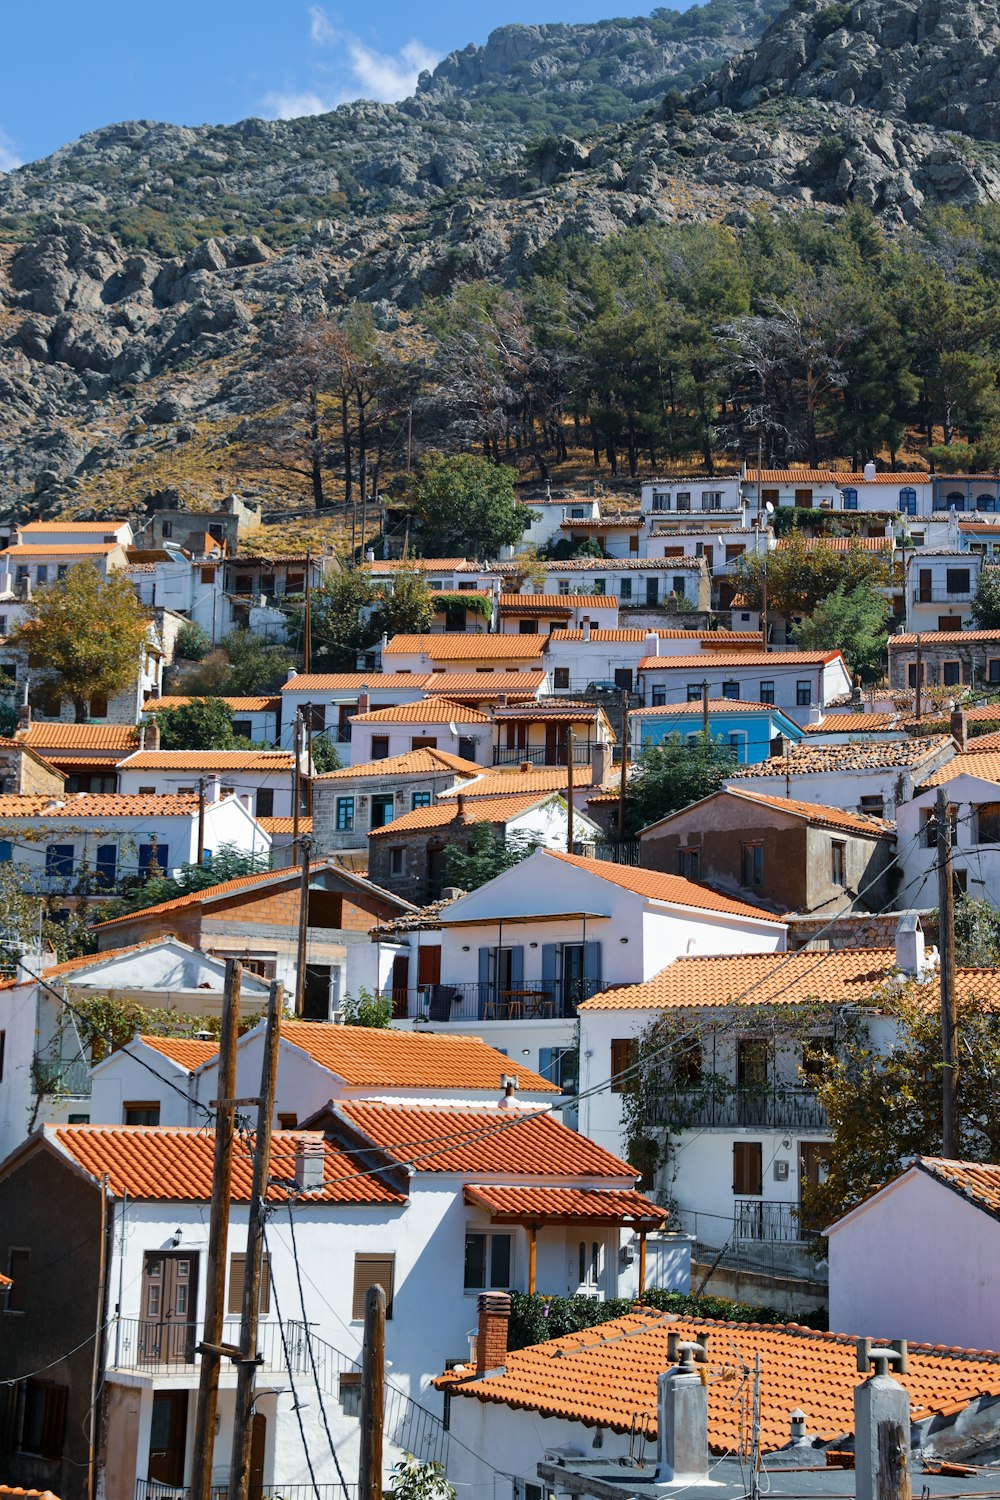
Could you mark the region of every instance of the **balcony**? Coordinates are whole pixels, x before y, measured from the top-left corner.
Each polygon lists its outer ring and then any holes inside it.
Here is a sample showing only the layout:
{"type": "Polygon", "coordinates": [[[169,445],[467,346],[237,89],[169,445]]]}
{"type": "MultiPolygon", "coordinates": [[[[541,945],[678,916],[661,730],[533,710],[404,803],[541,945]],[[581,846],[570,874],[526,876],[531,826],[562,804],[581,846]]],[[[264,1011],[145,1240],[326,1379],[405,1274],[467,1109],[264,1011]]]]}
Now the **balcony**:
{"type": "MultiPolygon", "coordinates": [[[[516,747],[510,748],[495,746],[493,750],[493,764],[497,766],[507,766],[525,764],[555,768],[566,765],[567,759],[565,744],[555,746],[516,747]]],[[[575,738],[572,749],[572,764],[577,765],[590,765],[594,747],[590,742],[580,741],[575,738]]]]}
{"type": "Polygon", "coordinates": [[[738,1242],[759,1242],[772,1244],[802,1245],[805,1241],[798,1205],[793,1203],[769,1200],[753,1197],[741,1197],[734,1201],[733,1239],[738,1242]]]}
{"type": "MultiPolygon", "coordinates": [[[[345,1487],[338,1482],[299,1483],[265,1482],[256,1487],[251,1479],[250,1500],[345,1500],[345,1487]]],[[[191,1487],[169,1485],[156,1481],[139,1479],[136,1483],[136,1500],[191,1500],[191,1487]]],[[[210,1500],[228,1500],[229,1486],[228,1481],[219,1485],[213,1485],[210,1491],[210,1500]]],[[[347,1494],[352,1500],[359,1494],[359,1485],[349,1482],[346,1486],[347,1494]]]]}
{"type": "MultiPolygon", "coordinates": [[[[200,1367],[200,1356],[195,1352],[203,1331],[200,1324],[186,1321],[121,1318],[117,1320],[109,1340],[111,1365],[118,1370],[158,1376],[196,1375],[200,1367]]],[[[259,1325],[257,1349],[261,1370],[283,1372],[288,1369],[278,1323],[262,1320],[259,1325]]],[[[292,1373],[304,1375],[309,1371],[304,1325],[290,1321],[286,1327],[292,1373]]],[[[225,1324],[222,1343],[236,1344],[239,1336],[239,1320],[230,1320],[225,1324]]],[[[313,1339],[314,1352],[319,1341],[313,1339]]],[[[223,1371],[230,1367],[223,1361],[223,1371]]]]}
{"type": "Polygon", "coordinates": [[[732,1087],[709,1080],[704,1086],[685,1089],[666,1087],[654,1095],[647,1109],[647,1123],[678,1128],[726,1129],[751,1128],[801,1129],[812,1131],[827,1131],[827,1117],[815,1094],[807,1088],[795,1085],[755,1088],[732,1087]]]}
{"type": "Polygon", "coordinates": [[[90,1059],[77,1053],[71,1057],[64,1057],[59,1047],[50,1047],[35,1054],[32,1063],[32,1083],[35,1093],[53,1098],[67,1097],[85,1098],[91,1095],[90,1059]]]}
{"type": "Polygon", "coordinates": [[[597,981],[579,979],[548,985],[538,982],[526,981],[506,990],[488,982],[441,983],[409,988],[386,988],[381,997],[392,1002],[395,1017],[440,1022],[549,1020],[574,1017],[579,1004],[600,991],[603,986],[597,981]]]}
{"type": "Polygon", "coordinates": [[[970,602],[974,596],[972,590],[951,590],[945,587],[941,588],[932,588],[924,586],[918,586],[912,590],[913,602],[919,604],[954,604],[970,602]]]}

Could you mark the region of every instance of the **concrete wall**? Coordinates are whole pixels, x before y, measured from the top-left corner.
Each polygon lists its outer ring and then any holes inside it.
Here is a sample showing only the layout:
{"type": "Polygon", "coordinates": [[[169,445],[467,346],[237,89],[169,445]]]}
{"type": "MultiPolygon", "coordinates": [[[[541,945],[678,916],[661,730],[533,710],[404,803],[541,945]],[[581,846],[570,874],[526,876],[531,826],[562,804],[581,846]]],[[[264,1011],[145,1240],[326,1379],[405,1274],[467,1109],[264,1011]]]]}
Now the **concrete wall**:
{"type": "MultiPolygon", "coordinates": [[[[416,722],[354,722],[351,728],[350,765],[366,764],[372,760],[372,741],[376,736],[388,739],[388,753],[390,757],[405,754],[414,748],[414,741],[433,740],[432,747],[473,761],[484,766],[492,765],[492,749],[493,727],[491,722],[463,722],[460,716],[455,720],[438,723],[416,722]],[[460,741],[471,740],[474,746],[474,754],[460,751],[460,741]]],[[[447,693],[444,685],[441,693],[447,693]]]]}
{"type": "Polygon", "coordinates": [[[371,802],[374,795],[392,794],[393,799],[393,816],[398,817],[412,810],[414,793],[430,792],[431,805],[437,802],[441,791],[451,788],[460,779],[455,772],[442,769],[439,773],[407,776],[366,777],[356,780],[339,776],[331,780],[317,778],[312,782],[313,854],[316,859],[336,850],[366,848],[371,818],[371,802]],[[346,797],[354,797],[354,825],[351,831],[337,830],[337,800],[346,797]]]}

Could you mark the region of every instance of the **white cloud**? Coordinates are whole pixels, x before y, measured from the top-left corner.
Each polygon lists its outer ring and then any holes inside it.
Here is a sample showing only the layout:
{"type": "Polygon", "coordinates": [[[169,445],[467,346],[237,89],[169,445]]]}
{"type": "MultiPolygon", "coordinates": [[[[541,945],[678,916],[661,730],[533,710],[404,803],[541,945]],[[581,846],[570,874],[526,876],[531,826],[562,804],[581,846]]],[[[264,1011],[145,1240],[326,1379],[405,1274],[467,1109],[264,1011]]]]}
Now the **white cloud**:
{"type": "Polygon", "coordinates": [[[408,41],[396,55],[380,54],[354,38],[347,38],[347,47],[352,73],[364,91],[364,96],[382,102],[395,102],[409,96],[415,91],[420,73],[435,66],[441,58],[417,40],[408,41]]]}
{"type": "Polygon", "coordinates": [[[321,5],[311,5],[309,11],[311,44],[325,48],[336,47],[339,52],[331,67],[323,64],[324,73],[335,73],[337,84],[318,84],[313,87],[272,90],[262,98],[261,107],[270,118],[290,119],[323,113],[361,97],[381,102],[396,102],[414,93],[421,71],[433,69],[441,57],[415,38],[407,42],[395,53],[384,53],[371,48],[351,33],[337,29],[321,5]]]}
{"type": "Polygon", "coordinates": [[[272,91],[263,96],[262,105],[268,118],[287,120],[324,113],[335,107],[333,102],[325,100],[314,92],[272,91]]]}
{"type": "Polygon", "coordinates": [[[9,172],[22,165],[22,159],[15,153],[13,140],[0,128],[0,173],[9,172]]]}
{"type": "Polygon", "coordinates": [[[337,33],[322,7],[318,5],[313,5],[309,7],[310,25],[310,40],[320,46],[336,39],[337,33]]]}

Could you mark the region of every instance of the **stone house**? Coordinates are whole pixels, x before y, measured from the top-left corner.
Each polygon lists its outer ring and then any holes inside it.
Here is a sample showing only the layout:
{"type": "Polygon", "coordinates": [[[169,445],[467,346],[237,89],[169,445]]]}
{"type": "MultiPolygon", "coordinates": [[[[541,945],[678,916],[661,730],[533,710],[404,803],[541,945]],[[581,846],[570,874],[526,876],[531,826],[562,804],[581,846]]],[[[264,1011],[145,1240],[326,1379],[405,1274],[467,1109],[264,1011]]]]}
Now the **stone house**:
{"type": "Polygon", "coordinates": [[[901,692],[914,691],[917,683],[917,657],[919,648],[921,686],[938,687],[978,687],[984,690],[1000,690],[1000,631],[956,629],[911,632],[890,636],[888,642],[889,683],[892,690],[901,692]]]}
{"type": "Polygon", "coordinates": [[[343,768],[315,777],[311,783],[313,850],[318,855],[345,850],[367,850],[368,833],[406,813],[435,804],[440,794],[467,778],[481,775],[483,766],[436,748],[419,748],[389,758],[343,768]]]}
{"type": "Polygon", "coordinates": [[[117,763],[139,748],[144,733],[133,724],[82,724],[33,720],[26,708],[16,736],[18,743],[40,757],[66,778],[65,792],[111,793],[117,789],[117,763]]]}
{"type": "Polygon", "coordinates": [[[426,748],[443,750],[465,761],[485,765],[491,762],[493,726],[491,717],[479,710],[446,698],[442,686],[442,696],[429,696],[418,701],[354,714],[351,719],[351,764],[364,764],[426,748]]]}
{"type": "Polygon", "coordinates": [[[13,794],[49,794],[60,797],[66,789],[66,777],[34,750],[16,738],[0,738],[0,795],[13,794]]]}
{"type": "Polygon", "coordinates": [[[208,513],[188,511],[173,504],[176,493],[165,492],[147,501],[147,512],[150,516],[147,545],[159,547],[167,540],[200,555],[217,550],[230,554],[235,553],[239,538],[260,524],[261,506],[238,495],[229,495],[217,509],[208,513]]]}

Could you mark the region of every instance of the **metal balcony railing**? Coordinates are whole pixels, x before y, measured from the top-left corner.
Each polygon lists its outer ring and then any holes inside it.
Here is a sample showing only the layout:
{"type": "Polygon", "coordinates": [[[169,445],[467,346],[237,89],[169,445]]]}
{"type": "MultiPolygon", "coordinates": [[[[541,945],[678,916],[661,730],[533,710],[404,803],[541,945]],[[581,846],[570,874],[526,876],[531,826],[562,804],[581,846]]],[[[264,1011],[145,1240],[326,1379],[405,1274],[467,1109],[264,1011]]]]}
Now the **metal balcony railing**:
{"type": "Polygon", "coordinates": [[[64,1056],[58,1047],[49,1047],[36,1053],[32,1065],[33,1080],[36,1092],[65,1097],[85,1098],[91,1095],[90,1059],[79,1055],[64,1056]]]}
{"type": "Polygon", "coordinates": [[[972,601],[973,595],[972,590],[950,590],[946,588],[937,587],[931,588],[919,586],[913,589],[913,599],[914,603],[936,604],[941,603],[965,603],[972,601]]]}
{"type": "Polygon", "coordinates": [[[391,1001],[397,1018],[421,1019],[434,1022],[505,1020],[548,1020],[575,1016],[577,1006],[602,988],[599,982],[583,979],[575,979],[547,984],[531,981],[520,982],[509,987],[501,987],[489,982],[439,983],[415,987],[383,989],[382,997],[391,1001]]]}
{"type": "MultiPolygon", "coordinates": [[[[338,1482],[299,1483],[267,1482],[257,1485],[251,1477],[249,1488],[249,1500],[344,1500],[344,1487],[338,1482]]],[[[173,1486],[156,1481],[139,1479],[136,1483],[136,1500],[190,1500],[192,1490],[186,1486],[173,1486]]],[[[211,1486],[210,1500],[228,1500],[230,1486],[228,1482],[211,1486]]],[[[357,1483],[347,1483],[347,1493],[353,1499],[360,1492],[357,1483]]]]}
{"type": "MultiPolygon", "coordinates": [[[[556,768],[565,765],[567,759],[565,745],[552,746],[516,747],[511,748],[494,746],[493,755],[493,765],[508,766],[526,763],[531,765],[556,768]]],[[[594,746],[588,741],[579,741],[575,736],[572,751],[572,764],[577,765],[590,765],[594,746]]]]}
{"type": "Polygon", "coordinates": [[[737,1241],[749,1241],[788,1244],[802,1244],[805,1238],[797,1204],[752,1197],[738,1197],[734,1203],[733,1238],[737,1241]]]}
{"type": "Polygon", "coordinates": [[[732,1088],[707,1084],[703,1087],[680,1088],[668,1086],[654,1094],[647,1111],[648,1123],[685,1128],[797,1128],[822,1131],[828,1128],[827,1115],[812,1090],[795,1085],[754,1088],[732,1088]]]}

